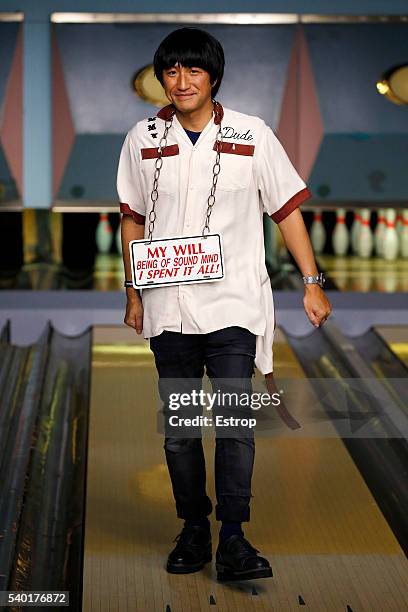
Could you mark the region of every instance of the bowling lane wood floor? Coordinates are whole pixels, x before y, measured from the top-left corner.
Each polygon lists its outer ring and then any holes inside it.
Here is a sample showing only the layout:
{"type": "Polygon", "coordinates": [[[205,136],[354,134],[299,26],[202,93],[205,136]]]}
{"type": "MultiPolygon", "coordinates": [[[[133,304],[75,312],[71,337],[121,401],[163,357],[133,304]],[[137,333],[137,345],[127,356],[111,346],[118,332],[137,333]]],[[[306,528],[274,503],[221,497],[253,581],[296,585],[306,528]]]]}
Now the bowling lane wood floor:
{"type": "MultiPolygon", "coordinates": [[[[247,537],[270,560],[274,574],[273,578],[227,585],[216,583],[214,562],[198,573],[180,576],[168,574],[164,568],[166,557],[182,524],[176,516],[163,450],[163,439],[156,429],[156,373],[149,347],[128,328],[94,328],[94,338],[86,509],[83,611],[145,611],[198,612],[203,610],[238,611],[298,611],[300,604],[315,612],[343,610],[364,611],[400,611],[408,609],[406,586],[408,579],[408,563],[388,525],[340,440],[334,438],[257,438],[251,522],[244,527],[247,537]]],[[[278,332],[275,344],[275,366],[281,377],[303,378],[301,368],[282,334],[278,332]]],[[[214,440],[205,438],[209,494],[214,502],[213,469],[214,440]]],[[[215,552],[219,524],[212,517],[213,547],[215,552]]]]}
{"type": "MultiPolygon", "coordinates": [[[[361,292],[374,291],[385,292],[408,291],[408,260],[400,259],[390,262],[376,258],[364,259],[352,256],[342,257],[337,257],[330,255],[318,255],[319,268],[325,271],[326,277],[333,282],[336,288],[341,291],[357,291],[361,292]]],[[[97,255],[93,276],[93,288],[98,291],[124,291],[123,284],[123,265],[121,257],[113,255],[97,255]]],[[[17,280],[17,287],[20,288],[40,290],[58,288],[59,278],[58,265],[29,263],[24,266],[17,280]]],[[[297,281],[300,277],[299,273],[294,271],[297,281]]]]}
{"type": "MultiPolygon", "coordinates": [[[[389,262],[377,257],[363,259],[355,256],[339,257],[324,254],[318,256],[319,268],[325,271],[327,277],[332,280],[340,291],[378,291],[383,292],[408,291],[408,259],[400,259],[389,262]]],[[[121,257],[114,255],[98,255],[95,262],[94,279],[94,289],[104,291],[123,290],[123,265],[121,257]]]]}
{"type": "Polygon", "coordinates": [[[408,260],[400,258],[394,261],[387,261],[381,258],[374,257],[366,259],[353,256],[342,257],[330,255],[319,255],[317,259],[320,267],[340,291],[351,291],[366,292],[371,291],[388,292],[404,292],[408,291],[408,260]]]}

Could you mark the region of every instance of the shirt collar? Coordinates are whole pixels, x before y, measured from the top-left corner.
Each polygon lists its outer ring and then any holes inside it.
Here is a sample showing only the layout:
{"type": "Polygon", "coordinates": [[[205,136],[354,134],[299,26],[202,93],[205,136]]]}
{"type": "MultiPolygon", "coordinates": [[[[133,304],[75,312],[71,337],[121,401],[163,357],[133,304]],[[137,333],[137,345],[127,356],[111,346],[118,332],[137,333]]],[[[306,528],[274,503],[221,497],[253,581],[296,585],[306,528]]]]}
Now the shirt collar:
{"type": "Polygon", "coordinates": [[[207,139],[208,134],[212,134],[211,133],[214,127],[214,121],[213,116],[201,132],[199,137],[194,145],[182,126],[179,121],[176,114],[174,114],[173,119],[173,128],[186,143],[191,147],[198,148],[203,141],[207,139]]]}
{"type": "MultiPolygon", "coordinates": [[[[176,110],[174,104],[170,104],[158,110],[157,117],[158,117],[164,120],[168,120],[174,115],[176,110]]],[[[217,101],[213,100],[213,112],[214,124],[219,125],[224,115],[224,110],[221,104],[217,101]]]]}
{"type": "Polygon", "coordinates": [[[224,115],[224,110],[221,104],[214,100],[214,105],[212,117],[202,131],[198,139],[194,145],[193,144],[180,123],[175,112],[175,108],[173,104],[170,104],[162,108],[157,114],[158,117],[166,121],[173,117],[173,126],[179,135],[188,146],[192,148],[197,148],[213,134],[214,126],[219,125],[224,115]]]}

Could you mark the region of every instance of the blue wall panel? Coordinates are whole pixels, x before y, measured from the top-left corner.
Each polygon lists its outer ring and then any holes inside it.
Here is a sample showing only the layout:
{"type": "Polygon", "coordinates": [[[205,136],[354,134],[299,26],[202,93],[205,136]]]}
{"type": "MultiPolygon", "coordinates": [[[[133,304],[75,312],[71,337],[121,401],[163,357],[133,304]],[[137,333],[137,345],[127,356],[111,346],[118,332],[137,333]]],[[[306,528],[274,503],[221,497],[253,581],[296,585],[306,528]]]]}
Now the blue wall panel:
{"type": "Polygon", "coordinates": [[[392,104],[377,92],[375,85],[383,72],[392,66],[408,61],[408,23],[395,24],[321,25],[308,25],[305,30],[319,97],[320,107],[326,132],[347,133],[355,131],[377,133],[408,132],[408,108],[392,104]]]}
{"type": "Polygon", "coordinates": [[[76,138],[64,176],[58,197],[63,199],[94,200],[113,200],[117,199],[116,190],[116,177],[117,167],[123,136],[111,134],[103,135],[80,135],[76,138]]]}
{"type": "Polygon", "coordinates": [[[52,161],[52,85],[51,68],[52,64],[51,51],[50,23],[45,22],[25,21],[23,25],[24,30],[23,57],[23,161],[24,206],[34,208],[43,208],[48,209],[52,204],[52,174],[53,170],[52,161]]]}
{"type": "MultiPolygon", "coordinates": [[[[408,133],[407,108],[395,106],[377,93],[375,83],[384,70],[408,57],[408,24],[372,24],[342,25],[307,25],[305,29],[325,131],[325,137],[309,182],[315,197],[320,197],[322,184],[330,187],[329,199],[402,199],[408,196],[405,178],[408,153],[408,133]]],[[[115,180],[117,158],[124,135],[135,122],[155,113],[158,109],[137,98],[131,88],[131,77],[138,69],[151,62],[155,49],[166,34],[179,26],[175,24],[78,25],[62,24],[55,26],[76,130],[78,135],[60,191],[59,198],[71,198],[74,185],[82,185],[84,199],[116,199],[115,180]]],[[[275,129],[278,121],[287,68],[295,30],[294,26],[246,26],[213,25],[202,27],[217,37],[223,45],[226,57],[226,71],[218,98],[225,106],[260,116],[275,129]]]]}
{"type": "MultiPolygon", "coordinates": [[[[382,72],[391,66],[405,61],[408,56],[408,24],[385,24],[331,25],[310,25],[305,28],[325,131],[337,133],[357,131],[376,133],[408,132],[407,109],[395,106],[378,94],[374,85],[382,72]]],[[[167,33],[178,27],[178,24],[74,25],[56,25],[75,126],[78,133],[124,133],[135,122],[151,114],[155,108],[136,97],[130,86],[131,78],[135,71],[151,62],[155,49],[167,33]]],[[[202,27],[217,37],[223,45],[226,57],[226,72],[218,97],[226,105],[241,111],[262,116],[271,126],[276,128],[294,31],[294,26],[212,26],[202,27]]]]}
{"type": "MultiPolygon", "coordinates": [[[[139,99],[131,89],[131,78],[135,72],[152,61],[155,50],[165,36],[180,25],[146,24],[141,25],[128,24],[124,25],[56,25],[58,42],[61,53],[75,127],[78,133],[124,133],[136,122],[154,113],[157,109],[139,99]]],[[[286,72],[294,31],[292,26],[215,26],[202,26],[219,39],[223,46],[226,58],[226,72],[218,97],[221,102],[240,111],[262,116],[270,125],[275,125],[278,119],[286,72]]]]}
{"type": "Polygon", "coordinates": [[[3,149],[0,146],[0,203],[3,199],[4,201],[17,199],[18,197],[17,187],[14,179],[11,174],[3,149]]]}
{"type": "Polygon", "coordinates": [[[385,135],[342,134],[326,136],[321,147],[311,176],[308,183],[317,200],[327,187],[331,190],[327,195],[328,200],[367,200],[367,203],[384,200],[403,200],[408,198],[407,166],[408,162],[408,136],[404,134],[385,135]]]}

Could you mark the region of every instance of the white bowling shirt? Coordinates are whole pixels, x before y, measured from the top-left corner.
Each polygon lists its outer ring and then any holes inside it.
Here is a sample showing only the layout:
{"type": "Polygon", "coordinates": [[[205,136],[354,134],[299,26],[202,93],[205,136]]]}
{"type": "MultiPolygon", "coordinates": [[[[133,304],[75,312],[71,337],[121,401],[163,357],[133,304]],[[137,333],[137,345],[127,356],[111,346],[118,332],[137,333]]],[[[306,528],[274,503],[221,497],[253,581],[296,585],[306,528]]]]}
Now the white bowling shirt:
{"type": "MultiPolygon", "coordinates": [[[[220,233],[222,237],[226,275],[221,281],[141,289],[144,310],[143,335],[145,339],[158,335],[164,330],[201,334],[232,326],[242,326],[257,336],[255,365],[263,375],[273,370],[272,348],[275,323],[273,299],[270,281],[265,264],[263,225],[263,213],[268,213],[277,224],[312,195],[290,161],[282,145],[270,127],[260,118],[224,108],[218,103],[218,112],[213,114],[194,146],[175,115],[168,135],[158,187],[159,196],[155,208],[157,215],[152,239],[202,234],[216,155],[215,142],[220,118],[222,122],[223,141],[220,159],[221,168],[216,189],[215,202],[210,219],[210,233],[220,233]]],[[[158,144],[164,131],[165,117],[174,112],[174,107],[169,105],[159,111],[157,116],[140,121],[128,132],[121,151],[117,177],[117,186],[122,214],[131,214],[137,223],[145,223],[145,237],[148,238],[148,215],[152,205],[150,196],[158,144]]]]}

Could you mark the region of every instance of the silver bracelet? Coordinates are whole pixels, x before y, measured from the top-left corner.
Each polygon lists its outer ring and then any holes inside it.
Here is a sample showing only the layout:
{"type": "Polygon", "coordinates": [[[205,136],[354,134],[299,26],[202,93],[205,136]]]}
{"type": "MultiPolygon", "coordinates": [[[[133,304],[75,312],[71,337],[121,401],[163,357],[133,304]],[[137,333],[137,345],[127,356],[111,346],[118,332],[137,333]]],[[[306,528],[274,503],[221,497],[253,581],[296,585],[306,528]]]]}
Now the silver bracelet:
{"type": "Polygon", "coordinates": [[[322,272],[321,271],[318,275],[314,276],[313,275],[303,276],[303,281],[305,285],[308,284],[317,284],[322,288],[325,282],[325,278],[322,272]]]}

